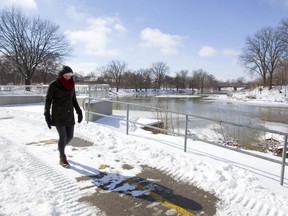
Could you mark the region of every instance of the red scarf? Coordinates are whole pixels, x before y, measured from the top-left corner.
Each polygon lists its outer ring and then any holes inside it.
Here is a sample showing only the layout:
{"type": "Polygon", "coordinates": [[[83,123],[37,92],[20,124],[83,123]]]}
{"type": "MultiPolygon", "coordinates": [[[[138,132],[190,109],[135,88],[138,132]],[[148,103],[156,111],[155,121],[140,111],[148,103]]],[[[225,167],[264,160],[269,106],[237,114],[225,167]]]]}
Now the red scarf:
{"type": "Polygon", "coordinates": [[[70,91],[74,89],[75,85],[73,78],[72,76],[71,78],[67,80],[62,76],[60,79],[60,81],[64,87],[65,89],[70,91]]]}

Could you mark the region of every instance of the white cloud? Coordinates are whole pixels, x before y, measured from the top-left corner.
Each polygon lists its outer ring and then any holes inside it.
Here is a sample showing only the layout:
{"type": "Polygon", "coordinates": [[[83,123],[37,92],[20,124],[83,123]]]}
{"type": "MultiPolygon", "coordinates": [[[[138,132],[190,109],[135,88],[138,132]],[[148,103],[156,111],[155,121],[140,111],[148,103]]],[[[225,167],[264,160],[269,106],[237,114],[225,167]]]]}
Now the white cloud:
{"type": "Polygon", "coordinates": [[[228,48],[220,50],[218,50],[212,47],[208,46],[203,46],[200,50],[198,54],[200,55],[198,56],[206,57],[221,56],[234,57],[239,55],[239,51],[232,49],[228,49],[228,48]]]}
{"type": "Polygon", "coordinates": [[[215,49],[209,46],[205,46],[201,48],[199,52],[199,55],[203,57],[207,57],[216,56],[218,53],[219,52],[215,49]]]}
{"type": "Polygon", "coordinates": [[[95,72],[98,66],[99,68],[99,65],[97,63],[93,62],[77,62],[73,61],[69,62],[71,61],[65,63],[70,66],[73,70],[75,72],[83,75],[87,75],[92,72],[95,72]]]}
{"type": "Polygon", "coordinates": [[[86,15],[85,14],[78,11],[77,10],[74,6],[69,6],[66,11],[66,14],[73,19],[78,20],[80,20],[85,19],[86,15]]]}
{"type": "Polygon", "coordinates": [[[1,0],[0,3],[0,7],[12,7],[10,6],[20,7],[22,8],[35,10],[37,9],[37,5],[35,1],[36,0],[20,0],[22,1],[18,0],[1,0]]]}
{"type": "Polygon", "coordinates": [[[141,41],[139,46],[143,47],[159,49],[162,54],[169,55],[178,53],[178,49],[181,44],[181,37],[177,35],[173,35],[167,34],[162,32],[158,29],[145,28],[145,29],[141,31],[140,36],[141,41]]]}
{"type": "Polygon", "coordinates": [[[87,20],[88,26],[85,30],[71,31],[66,31],[67,37],[71,40],[72,44],[77,45],[80,43],[84,46],[86,54],[93,54],[103,56],[115,56],[120,54],[120,50],[114,49],[109,49],[108,46],[111,41],[113,37],[113,33],[121,33],[126,31],[125,27],[121,25],[118,20],[110,17],[103,18],[91,18],[87,20]]]}
{"type": "Polygon", "coordinates": [[[235,57],[233,56],[238,56],[240,52],[236,50],[230,49],[223,49],[222,51],[221,49],[221,54],[225,56],[230,56],[235,57]]]}
{"type": "Polygon", "coordinates": [[[114,28],[117,32],[122,33],[122,32],[126,32],[126,28],[122,25],[118,23],[117,22],[114,26],[114,28]]]}

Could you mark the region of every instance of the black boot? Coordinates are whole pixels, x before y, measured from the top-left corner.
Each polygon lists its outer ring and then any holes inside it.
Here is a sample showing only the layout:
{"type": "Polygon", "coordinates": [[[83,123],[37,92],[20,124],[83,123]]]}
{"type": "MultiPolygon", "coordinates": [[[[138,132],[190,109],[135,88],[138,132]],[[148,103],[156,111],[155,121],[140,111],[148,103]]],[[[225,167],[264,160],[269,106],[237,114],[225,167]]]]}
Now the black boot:
{"type": "Polygon", "coordinates": [[[64,154],[60,154],[60,163],[59,161],[60,165],[61,165],[66,167],[70,165],[69,164],[66,158],[66,155],[64,154]]]}

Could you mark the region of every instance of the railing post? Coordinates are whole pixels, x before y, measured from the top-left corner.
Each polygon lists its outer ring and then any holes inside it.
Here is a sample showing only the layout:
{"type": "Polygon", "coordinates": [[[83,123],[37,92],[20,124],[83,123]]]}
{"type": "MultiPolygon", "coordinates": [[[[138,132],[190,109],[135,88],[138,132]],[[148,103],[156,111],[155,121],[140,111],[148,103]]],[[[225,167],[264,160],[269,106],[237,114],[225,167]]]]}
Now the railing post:
{"type": "Polygon", "coordinates": [[[185,129],[184,144],[184,152],[186,152],[187,148],[187,142],[188,128],[188,115],[186,115],[186,120],[185,129]]]}
{"type": "Polygon", "coordinates": [[[287,148],[287,135],[285,135],[284,143],[283,145],[282,160],[282,164],[281,175],[281,179],[280,184],[283,186],[284,181],[285,167],[286,156],[287,152],[286,154],[287,148]]]}
{"type": "Polygon", "coordinates": [[[129,104],[127,104],[127,115],[126,119],[127,117],[126,124],[126,133],[128,136],[129,128],[129,104]]]}
{"type": "Polygon", "coordinates": [[[87,120],[87,124],[89,122],[90,114],[90,107],[91,93],[91,85],[88,85],[88,97],[89,97],[88,101],[88,105],[87,120]]]}

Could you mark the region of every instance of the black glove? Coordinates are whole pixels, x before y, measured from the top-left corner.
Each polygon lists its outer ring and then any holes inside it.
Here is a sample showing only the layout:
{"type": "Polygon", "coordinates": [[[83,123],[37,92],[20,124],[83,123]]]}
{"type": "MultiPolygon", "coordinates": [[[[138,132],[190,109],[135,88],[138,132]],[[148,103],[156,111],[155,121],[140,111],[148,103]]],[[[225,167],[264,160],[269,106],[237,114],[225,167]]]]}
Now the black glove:
{"type": "Polygon", "coordinates": [[[51,127],[52,123],[50,113],[46,112],[44,113],[46,122],[49,129],[53,128],[51,127]]]}
{"type": "Polygon", "coordinates": [[[80,123],[83,119],[82,111],[80,111],[76,114],[78,114],[78,123],[80,123]]]}

